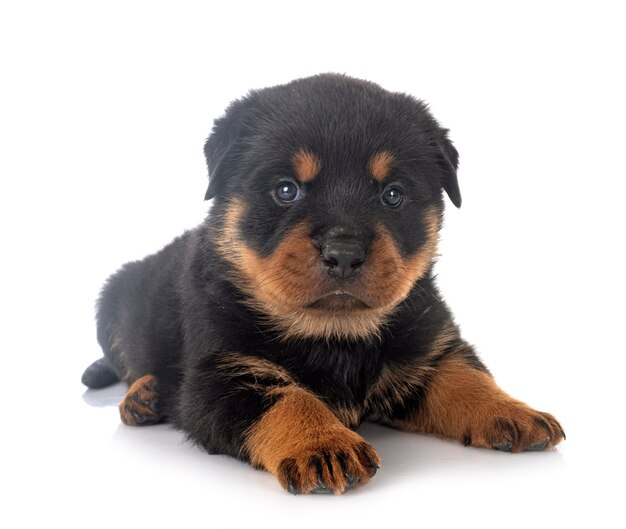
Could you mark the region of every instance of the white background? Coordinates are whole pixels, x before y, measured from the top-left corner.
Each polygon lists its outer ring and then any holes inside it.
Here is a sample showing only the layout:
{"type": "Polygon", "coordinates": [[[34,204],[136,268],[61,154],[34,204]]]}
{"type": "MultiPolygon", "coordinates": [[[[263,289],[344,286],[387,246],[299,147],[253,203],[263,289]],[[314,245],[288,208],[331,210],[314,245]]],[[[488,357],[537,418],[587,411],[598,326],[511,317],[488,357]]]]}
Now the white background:
{"type": "Polygon", "coordinates": [[[624,19],[617,2],[268,2],[24,2],[3,2],[0,8],[0,148],[2,255],[0,260],[2,444],[0,524],[4,527],[64,526],[109,527],[316,527],[324,526],[495,527],[623,527],[624,423],[623,375],[625,178],[624,19]],[[447,128],[461,154],[460,183],[464,201],[459,211],[449,205],[438,267],[440,286],[464,332],[507,392],[559,417],[569,437],[556,451],[515,455],[462,447],[454,443],[368,425],[362,432],[380,451],[384,465],[370,485],[340,497],[294,497],[282,491],[273,477],[228,458],[203,454],[166,426],[131,428],[120,425],[116,407],[124,388],[85,392],[79,381],[83,368],[101,355],[95,340],[93,302],[104,279],[123,262],[145,256],[204,218],[206,175],[201,146],[213,123],[230,100],[258,88],[325,71],[349,73],[424,98],[447,128]]]}

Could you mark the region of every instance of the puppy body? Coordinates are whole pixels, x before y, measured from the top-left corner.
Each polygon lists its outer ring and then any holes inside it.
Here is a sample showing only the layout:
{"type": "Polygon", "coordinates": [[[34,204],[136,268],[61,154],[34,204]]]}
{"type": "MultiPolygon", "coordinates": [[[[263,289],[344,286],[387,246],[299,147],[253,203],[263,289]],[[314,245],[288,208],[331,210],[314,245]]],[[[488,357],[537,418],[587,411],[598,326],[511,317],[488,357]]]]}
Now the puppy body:
{"type": "Polygon", "coordinates": [[[462,338],[433,282],[432,269],[443,208],[442,189],[458,207],[461,201],[456,176],[457,152],[423,104],[405,95],[388,93],[375,85],[341,76],[323,75],[256,92],[232,104],[215,126],[205,148],[211,178],[206,198],[215,198],[206,221],[145,260],[127,264],[107,281],[98,304],[98,339],[106,357],[86,372],[83,380],[93,388],[119,378],[131,386],[119,409],[126,424],[149,424],[165,420],[184,430],[190,439],[211,453],[229,454],[273,473],[290,492],[339,491],[368,482],[380,463],[376,450],[353,431],[364,420],[376,420],[396,427],[453,438],[470,445],[517,451],[555,446],[564,436],[553,416],[533,410],[500,390],[473,350],[462,338]]]}

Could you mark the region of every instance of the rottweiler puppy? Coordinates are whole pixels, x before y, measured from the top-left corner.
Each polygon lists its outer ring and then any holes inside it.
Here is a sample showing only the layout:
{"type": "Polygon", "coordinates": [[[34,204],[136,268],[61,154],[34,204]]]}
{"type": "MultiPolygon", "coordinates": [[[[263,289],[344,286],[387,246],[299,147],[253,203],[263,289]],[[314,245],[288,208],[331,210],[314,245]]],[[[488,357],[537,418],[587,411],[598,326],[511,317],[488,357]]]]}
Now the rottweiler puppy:
{"type": "Polygon", "coordinates": [[[433,268],[444,208],[443,190],[457,208],[462,204],[457,178],[458,152],[424,103],[402,93],[391,93],[374,84],[342,75],[324,74],[257,91],[232,103],[215,125],[205,145],[210,180],[205,199],[213,199],[207,219],[152,256],[125,265],[107,280],[98,302],[97,335],[105,356],[86,369],[82,382],[95,389],[122,380],[130,386],[120,405],[121,420],[127,425],[147,425],[167,421],[184,431],[189,439],[211,454],[228,454],[274,474],[284,488],[293,493],[327,492],[340,493],[369,481],[381,464],[377,451],[355,431],[363,421],[372,420],[404,430],[452,438],[466,445],[514,452],[549,449],[566,437],[554,416],[533,409],[503,391],[460,333],[433,280],[433,268]]]}

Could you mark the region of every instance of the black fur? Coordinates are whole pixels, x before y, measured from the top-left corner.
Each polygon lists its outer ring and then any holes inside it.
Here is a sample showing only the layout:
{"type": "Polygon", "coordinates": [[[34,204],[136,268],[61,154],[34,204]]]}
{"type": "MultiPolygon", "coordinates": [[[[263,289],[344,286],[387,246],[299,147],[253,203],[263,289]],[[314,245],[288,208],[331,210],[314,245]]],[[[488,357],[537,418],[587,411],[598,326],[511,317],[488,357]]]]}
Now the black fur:
{"type": "Polygon", "coordinates": [[[82,382],[97,388],[118,378],[130,382],[147,373],[158,377],[161,417],[185,431],[190,439],[211,453],[224,453],[246,460],[245,432],[276,401],[255,386],[269,387],[285,383],[269,374],[265,380],[242,373],[226,373],[219,364],[224,354],[239,354],[271,361],[330,406],[360,409],[360,417],[350,428],[369,416],[391,422],[418,408],[427,384],[416,386],[412,394],[395,403],[391,412],[381,404],[362,409],[366,396],[384,369],[398,369],[408,364],[434,367],[451,353],[463,358],[473,369],[486,370],[471,348],[458,338],[436,354],[430,354],[434,341],[452,318],[436,288],[430,270],[415,283],[409,295],[394,308],[376,338],[296,337],[286,339],[267,317],[247,302],[250,295],[232,275],[233,266],[215,244],[225,225],[224,217],[236,196],[248,207],[239,229],[242,240],[261,257],[270,256],[293,227],[304,220],[311,224],[311,239],[322,246],[329,231],[341,225],[369,248],[376,224],[386,226],[403,258],[412,255],[424,245],[428,234],[422,216],[427,207],[443,213],[443,189],[457,207],[462,203],[457,178],[458,155],[448,136],[431,115],[425,104],[407,95],[388,92],[373,84],[338,75],[321,75],[254,92],[230,105],[224,117],[217,120],[205,147],[210,179],[206,197],[215,199],[206,221],[145,260],[127,264],[107,281],[98,304],[98,335],[107,363],[97,377],[90,366],[82,382]],[[304,198],[294,205],[281,204],[271,194],[280,180],[294,180],[291,154],[304,146],[322,160],[319,175],[303,188],[304,198]],[[385,208],[379,198],[385,186],[367,177],[367,163],[375,152],[393,151],[395,162],[389,180],[402,186],[406,198],[399,208],[385,208]]]}
{"type": "Polygon", "coordinates": [[[91,364],[84,372],[81,381],[83,384],[90,388],[97,389],[109,386],[109,385],[113,384],[119,380],[115,372],[111,368],[106,358],[100,358],[91,364]]]}

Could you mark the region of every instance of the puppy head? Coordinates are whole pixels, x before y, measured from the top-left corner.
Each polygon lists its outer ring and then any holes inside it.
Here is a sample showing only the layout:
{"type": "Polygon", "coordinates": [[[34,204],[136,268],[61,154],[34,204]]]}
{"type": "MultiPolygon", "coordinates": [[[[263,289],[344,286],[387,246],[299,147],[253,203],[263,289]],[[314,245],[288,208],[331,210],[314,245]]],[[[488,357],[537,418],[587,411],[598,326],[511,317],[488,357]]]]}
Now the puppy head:
{"type": "Polygon", "coordinates": [[[403,94],[390,93],[373,84],[343,76],[322,75],[251,93],[233,104],[216,124],[205,146],[210,175],[207,198],[215,197],[210,220],[219,224],[218,250],[230,264],[235,281],[252,306],[287,337],[359,339],[376,336],[386,319],[409,294],[418,280],[428,274],[435,256],[443,206],[442,190],[446,191],[453,203],[460,207],[461,199],[456,176],[457,152],[423,103],[403,94]]]}

